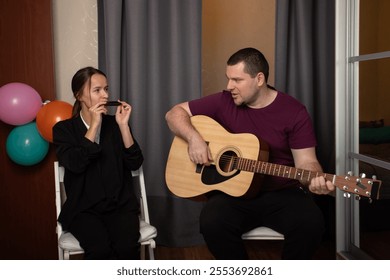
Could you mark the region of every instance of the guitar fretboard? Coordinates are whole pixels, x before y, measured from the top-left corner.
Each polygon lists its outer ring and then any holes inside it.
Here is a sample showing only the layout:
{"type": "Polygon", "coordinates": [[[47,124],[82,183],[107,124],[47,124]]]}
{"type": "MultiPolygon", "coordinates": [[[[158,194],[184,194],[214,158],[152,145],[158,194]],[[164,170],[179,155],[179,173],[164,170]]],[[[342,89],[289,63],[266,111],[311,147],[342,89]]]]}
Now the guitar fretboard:
{"type": "Polygon", "coordinates": [[[260,161],[248,159],[236,157],[232,157],[232,162],[235,169],[268,175],[287,178],[292,179],[300,180],[302,182],[310,182],[312,178],[322,176],[326,179],[328,174],[306,170],[301,169],[289,166],[282,165],[276,164],[260,161]]]}

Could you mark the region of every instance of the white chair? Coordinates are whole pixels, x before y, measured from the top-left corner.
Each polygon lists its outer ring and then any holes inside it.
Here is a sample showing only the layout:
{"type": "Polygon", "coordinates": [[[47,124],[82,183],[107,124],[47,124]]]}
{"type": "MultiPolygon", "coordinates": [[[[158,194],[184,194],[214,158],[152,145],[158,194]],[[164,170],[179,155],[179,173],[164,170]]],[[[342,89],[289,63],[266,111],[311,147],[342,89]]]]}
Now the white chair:
{"type": "MultiPolygon", "coordinates": [[[[150,224],[144,176],[142,166],[137,170],[132,172],[134,182],[134,186],[138,189],[137,193],[140,198],[140,206],[141,210],[140,217],[140,239],[139,241],[141,245],[141,259],[145,259],[146,256],[145,251],[147,246],[149,259],[154,260],[154,248],[157,246],[154,239],[157,235],[157,229],[150,224]]],[[[83,254],[84,252],[76,238],[69,232],[63,231],[61,224],[57,221],[57,227],[56,227],[58,242],[58,251],[60,260],[69,260],[71,255],[83,254]]],[[[61,211],[61,208],[66,199],[66,195],[63,181],[64,177],[64,168],[56,161],[54,162],[55,182],[55,189],[57,220],[61,211]]]]}
{"type": "Polygon", "coordinates": [[[242,235],[242,239],[247,240],[284,240],[284,235],[267,227],[262,226],[253,229],[246,233],[242,235]]]}

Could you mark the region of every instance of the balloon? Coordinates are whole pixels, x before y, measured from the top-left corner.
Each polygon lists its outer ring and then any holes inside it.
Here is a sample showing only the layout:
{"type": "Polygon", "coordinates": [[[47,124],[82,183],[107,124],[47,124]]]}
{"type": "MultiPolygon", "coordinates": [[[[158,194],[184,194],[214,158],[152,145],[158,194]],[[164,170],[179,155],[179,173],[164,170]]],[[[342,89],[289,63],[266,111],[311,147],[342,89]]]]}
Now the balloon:
{"type": "Polygon", "coordinates": [[[37,127],[39,132],[44,139],[50,142],[53,142],[52,127],[58,122],[70,118],[72,114],[72,105],[66,102],[62,101],[53,101],[45,104],[38,112],[36,119],[37,127]]]}
{"type": "Polygon", "coordinates": [[[8,124],[15,125],[21,125],[26,124],[34,120],[38,111],[42,105],[42,100],[40,96],[36,90],[27,84],[15,82],[4,85],[0,89],[0,119],[4,122],[8,124]]]}
{"type": "Polygon", "coordinates": [[[9,134],[6,141],[6,149],[7,153],[11,160],[18,164],[26,166],[30,166],[38,163],[47,155],[49,148],[49,144],[46,140],[42,138],[37,129],[35,121],[27,124],[15,127],[9,134]]]}

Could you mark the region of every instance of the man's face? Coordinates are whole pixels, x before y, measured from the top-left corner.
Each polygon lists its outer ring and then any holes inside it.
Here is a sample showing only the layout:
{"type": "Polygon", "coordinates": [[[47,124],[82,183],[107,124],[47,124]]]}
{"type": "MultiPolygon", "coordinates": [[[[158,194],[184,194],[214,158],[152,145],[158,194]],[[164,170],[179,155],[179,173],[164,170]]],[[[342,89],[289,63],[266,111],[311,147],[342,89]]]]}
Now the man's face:
{"type": "Polygon", "coordinates": [[[231,92],[234,102],[237,106],[244,105],[250,105],[255,103],[259,96],[260,89],[260,85],[263,83],[263,79],[260,78],[264,76],[260,73],[254,77],[252,77],[244,71],[245,64],[241,62],[235,65],[228,65],[226,69],[226,76],[228,80],[227,86],[227,90],[231,92]]]}

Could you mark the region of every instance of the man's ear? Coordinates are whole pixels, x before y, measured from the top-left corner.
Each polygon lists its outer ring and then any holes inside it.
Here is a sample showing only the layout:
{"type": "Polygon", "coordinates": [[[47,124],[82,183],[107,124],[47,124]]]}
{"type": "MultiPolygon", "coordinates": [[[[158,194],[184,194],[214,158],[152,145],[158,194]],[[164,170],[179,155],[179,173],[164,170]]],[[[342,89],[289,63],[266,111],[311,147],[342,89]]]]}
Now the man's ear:
{"type": "Polygon", "coordinates": [[[258,83],[259,86],[265,83],[265,75],[261,72],[259,72],[256,76],[258,83]]]}

